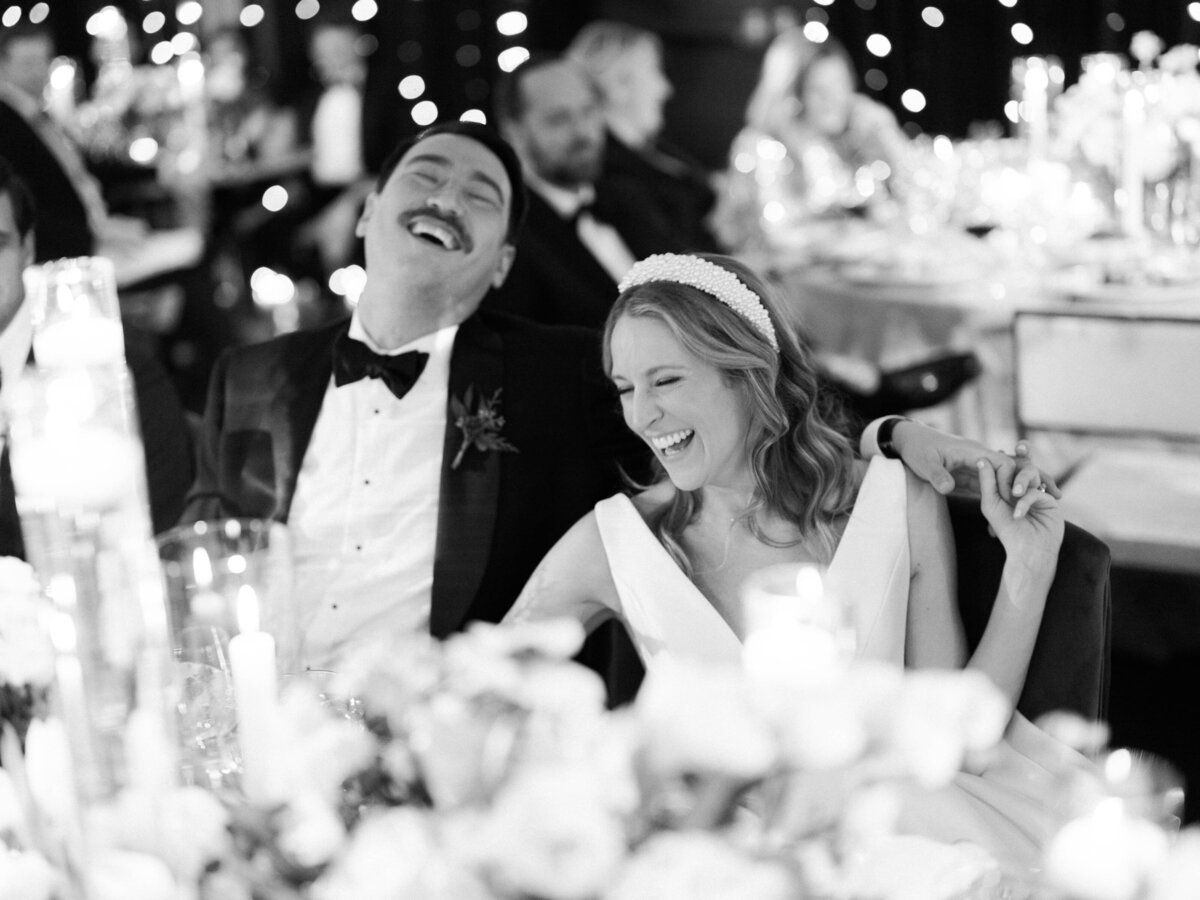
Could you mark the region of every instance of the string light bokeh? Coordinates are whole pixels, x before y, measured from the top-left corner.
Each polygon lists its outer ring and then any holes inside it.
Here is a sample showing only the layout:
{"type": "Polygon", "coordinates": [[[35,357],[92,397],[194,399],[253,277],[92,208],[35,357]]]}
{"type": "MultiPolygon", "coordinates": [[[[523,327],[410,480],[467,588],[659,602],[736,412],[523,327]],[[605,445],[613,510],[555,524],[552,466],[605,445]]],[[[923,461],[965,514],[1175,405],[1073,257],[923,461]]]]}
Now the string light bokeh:
{"type": "MultiPolygon", "coordinates": [[[[532,48],[561,49],[580,25],[594,17],[622,18],[658,31],[664,37],[667,70],[678,91],[667,111],[667,131],[712,163],[735,130],[764,45],[781,26],[798,23],[812,41],[838,36],[857,63],[863,89],[892,108],[909,130],[965,134],[972,121],[1004,121],[1008,66],[1014,56],[1050,53],[1068,61],[1067,82],[1077,77],[1069,62],[1092,51],[1125,51],[1135,30],[1153,29],[1171,43],[1200,40],[1200,1],[1180,0],[1150,4],[1133,0],[973,0],[968,4],[933,0],[796,0],[596,0],[565,4],[558,0],[125,0],[110,4],[125,14],[139,55],[161,65],[197,49],[218,24],[239,24],[250,37],[257,62],[272,74],[281,100],[286,101],[290,90],[308,79],[305,37],[314,25],[334,19],[350,20],[363,30],[362,52],[371,58],[372,77],[395,92],[396,109],[414,128],[440,118],[488,118],[491,86],[499,74],[517,65],[532,48]]],[[[103,27],[104,0],[17,0],[0,10],[0,28],[23,21],[46,22],[54,28],[64,54],[79,59],[85,79],[94,73],[87,57],[88,23],[103,27]]]]}

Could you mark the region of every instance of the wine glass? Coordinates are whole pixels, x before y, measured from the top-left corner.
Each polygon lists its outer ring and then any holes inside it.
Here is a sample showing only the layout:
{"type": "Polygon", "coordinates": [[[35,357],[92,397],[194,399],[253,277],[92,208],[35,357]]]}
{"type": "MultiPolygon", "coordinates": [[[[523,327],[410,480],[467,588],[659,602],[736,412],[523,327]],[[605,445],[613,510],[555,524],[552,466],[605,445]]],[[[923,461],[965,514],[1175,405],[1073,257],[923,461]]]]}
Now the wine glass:
{"type": "Polygon", "coordinates": [[[236,714],[228,655],[229,634],[223,629],[209,626],[186,627],[178,634],[174,651],[179,729],[182,744],[181,759],[185,781],[220,788],[238,769],[236,738],[236,714]]]}

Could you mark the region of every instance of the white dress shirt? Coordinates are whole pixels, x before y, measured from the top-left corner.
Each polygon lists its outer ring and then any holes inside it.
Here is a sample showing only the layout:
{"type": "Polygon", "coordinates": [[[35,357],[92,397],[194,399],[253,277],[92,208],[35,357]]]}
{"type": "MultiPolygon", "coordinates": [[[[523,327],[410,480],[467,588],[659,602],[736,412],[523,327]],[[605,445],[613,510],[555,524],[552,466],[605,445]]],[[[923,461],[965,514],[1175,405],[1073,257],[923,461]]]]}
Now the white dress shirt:
{"type": "Polygon", "coordinates": [[[576,228],[579,239],[615,282],[619,283],[636,259],[616,229],[610,224],[597,220],[588,212],[579,210],[595,201],[594,186],[588,185],[572,190],[551,184],[526,171],[527,186],[534,190],[565,220],[571,220],[578,214],[576,228]]]}
{"type": "Polygon", "coordinates": [[[303,659],[308,668],[337,670],[343,659],[365,644],[396,639],[415,633],[428,633],[447,404],[450,357],[458,326],[450,326],[392,351],[383,351],[369,339],[356,314],[350,324],[350,335],[378,352],[397,353],[415,349],[430,354],[424,370],[410,392],[398,400],[379,378],[367,378],[337,388],[331,377],[300,471],[289,518],[295,573],[295,594],[304,636],[303,659]]]}

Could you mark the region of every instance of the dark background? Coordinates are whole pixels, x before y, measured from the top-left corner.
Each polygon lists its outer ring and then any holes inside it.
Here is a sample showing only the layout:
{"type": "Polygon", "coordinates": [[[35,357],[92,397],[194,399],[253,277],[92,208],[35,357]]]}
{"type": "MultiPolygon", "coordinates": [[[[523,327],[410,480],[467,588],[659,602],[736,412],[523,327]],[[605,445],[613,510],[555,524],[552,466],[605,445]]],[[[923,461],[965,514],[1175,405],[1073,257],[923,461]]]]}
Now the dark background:
{"type": "MultiPolygon", "coordinates": [[[[825,22],[856,58],[860,75],[873,67],[887,77],[882,89],[862,88],[889,106],[911,128],[962,137],[974,121],[1001,120],[1003,103],[1008,99],[1010,62],[1018,54],[1055,54],[1065,63],[1068,84],[1075,80],[1080,55],[1101,50],[1126,51],[1133,32],[1152,29],[1170,45],[1184,41],[1200,43],[1200,24],[1188,16],[1186,0],[1015,0],[1011,8],[996,0],[828,0],[828,6],[807,0],[765,3],[760,0],[378,0],[378,14],[363,26],[378,42],[371,62],[380,83],[394,85],[406,74],[421,74],[444,119],[473,106],[488,109],[486,95],[497,72],[496,53],[513,44],[542,49],[562,49],[582,23],[599,16],[625,20],[653,29],[664,39],[667,73],[677,90],[667,108],[667,135],[713,168],[723,167],[729,142],[740,125],[745,101],[754,83],[763,50],[775,26],[791,20],[825,22]],[[528,32],[511,39],[498,34],[493,24],[500,13],[515,9],[527,13],[528,32]],[[927,108],[916,114],[903,110],[899,97],[906,88],[917,88],[927,96],[927,108]],[[865,50],[866,36],[878,32],[890,38],[894,50],[882,60],[865,50]],[[946,23],[935,29],[923,23],[920,10],[932,4],[942,10],[946,23]],[[1009,31],[1017,21],[1033,28],[1033,43],[1018,45],[1009,31]],[[465,44],[479,47],[478,63],[463,65],[456,54],[465,44]]],[[[267,12],[264,22],[249,31],[256,54],[281,99],[308,77],[303,38],[312,22],[349,15],[351,0],[323,0],[315,18],[302,22],[295,13],[295,0],[258,0],[267,12]]],[[[86,55],[86,17],[103,4],[97,0],[50,0],[51,17],[64,53],[86,55]]],[[[177,0],[118,0],[135,26],[148,11],[161,9],[169,24],[155,39],[171,35],[177,0]]],[[[206,0],[201,30],[241,8],[237,0],[206,0]]],[[[17,6],[32,7],[32,0],[19,0],[17,6]]]]}

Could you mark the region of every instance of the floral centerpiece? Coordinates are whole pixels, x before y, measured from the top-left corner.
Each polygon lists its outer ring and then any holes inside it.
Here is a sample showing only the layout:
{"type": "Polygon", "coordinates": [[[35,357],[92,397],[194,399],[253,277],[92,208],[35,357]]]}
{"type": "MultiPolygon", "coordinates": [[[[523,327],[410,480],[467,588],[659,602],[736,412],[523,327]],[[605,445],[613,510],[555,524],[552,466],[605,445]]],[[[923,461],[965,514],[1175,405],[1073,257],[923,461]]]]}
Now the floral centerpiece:
{"type": "Polygon", "coordinates": [[[1110,196],[1119,188],[1128,189],[1131,177],[1149,188],[1147,215],[1152,229],[1166,231],[1172,216],[1170,206],[1188,201],[1182,194],[1192,186],[1194,162],[1200,148],[1200,48],[1185,43],[1166,50],[1160,38],[1149,32],[1139,32],[1132,37],[1131,52],[1138,64],[1136,71],[1126,71],[1120,58],[1106,53],[1087,59],[1079,81],[1060,96],[1055,104],[1051,153],[1055,157],[1091,173],[1102,193],[1110,196]],[[1154,210],[1156,197],[1164,209],[1154,210]]]}
{"type": "MultiPolygon", "coordinates": [[[[764,679],[759,671],[685,664],[656,666],[633,707],[607,712],[600,679],[570,661],[583,636],[575,623],[553,622],[505,628],[480,624],[442,644],[421,638],[358,660],[332,683],[291,685],[283,695],[276,774],[268,801],[256,805],[196,788],[131,789],[83,817],[93,842],[86,857],[63,851],[64,795],[46,788],[44,759],[63,748],[35,721],[28,758],[4,746],[7,775],[0,776],[0,899],[73,900],[86,882],[90,900],[396,900],[402,898],[473,900],[723,900],[727,898],[888,898],[1019,897],[983,849],[893,834],[903,790],[946,783],[965,764],[982,764],[1004,728],[1009,710],[985,677],[971,672],[908,672],[864,663],[801,681],[764,679]]],[[[1200,838],[1186,833],[1173,847],[1146,823],[1121,820],[1115,830],[1083,817],[1051,846],[1049,897],[1103,900],[1176,900],[1200,882],[1200,838]]]]}
{"type": "Polygon", "coordinates": [[[866,664],[809,683],[764,683],[743,671],[682,664],[656,667],[631,709],[606,711],[601,680],[569,660],[583,640],[575,623],[558,622],[507,628],[479,624],[443,644],[421,639],[363,660],[326,690],[326,707],[301,690],[285,696],[276,802],[256,808],[233,805],[231,831],[236,852],[211,869],[206,886],[212,896],[230,897],[230,879],[256,896],[348,900],[396,898],[545,898],[549,900],[738,897],[900,897],[894,886],[934,900],[997,877],[995,864],[980,848],[947,846],[891,833],[904,785],[943,785],[969,757],[986,754],[1002,732],[1009,710],[984,677],[968,673],[909,673],[866,664]],[[353,693],[353,706],[328,700],[353,693]]]}

